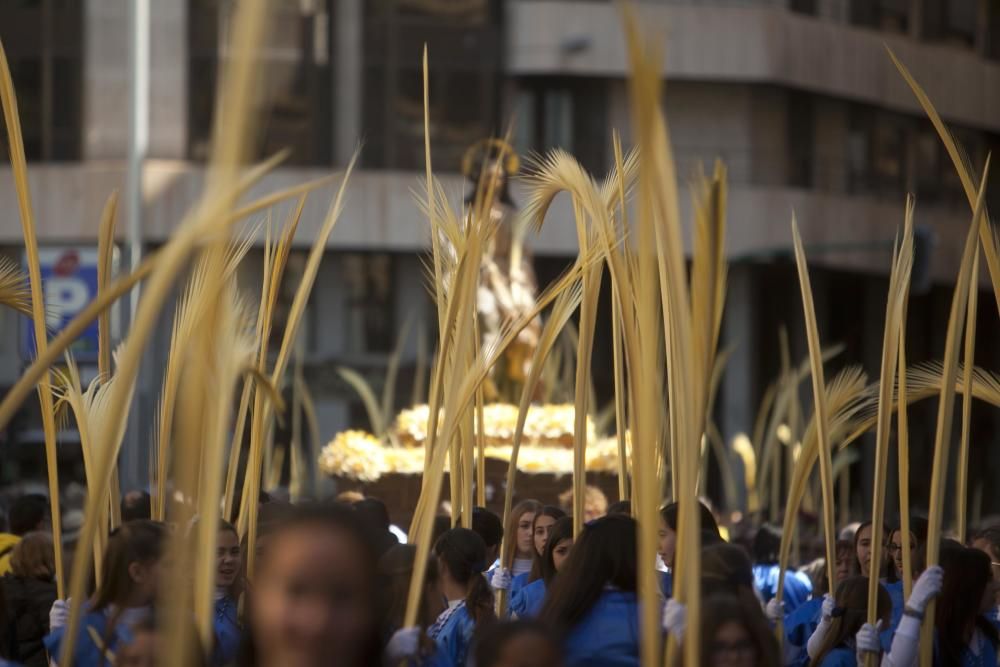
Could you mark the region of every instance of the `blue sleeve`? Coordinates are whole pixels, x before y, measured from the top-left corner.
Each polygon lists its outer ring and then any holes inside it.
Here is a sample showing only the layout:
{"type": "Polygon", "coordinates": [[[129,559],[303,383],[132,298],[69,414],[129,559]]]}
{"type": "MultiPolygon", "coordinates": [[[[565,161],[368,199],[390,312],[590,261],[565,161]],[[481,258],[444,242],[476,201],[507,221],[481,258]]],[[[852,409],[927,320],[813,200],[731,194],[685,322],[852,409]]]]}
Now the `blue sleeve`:
{"type": "MultiPolygon", "coordinates": [[[[76,667],[102,667],[109,666],[111,662],[103,656],[101,650],[94,642],[88,629],[92,627],[101,636],[105,635],[104,616],[99,614],[87,614],[81,619],[79,632],[74,650],[73,663],[76,667]]],[[[61,644],[65,634],[65,628],[58,628],[42,640],[50,656],[57,661],[60,654],[61,644]]],[[[109,638],[109,650],[114,651],[118,633],[109,638]]]]}
{"type": "Polygon", "coordinates": [[[672,598],[672,573],[668,571],[660,572],[660,579],[661,591],[666,599],[672,598]]]}
{"type": "Polygon", "coordinates": [[[539,613],[544,602],[546,591],[546,587],[543,580],[536,580],[523,588],[513,597],[508,608],[509,613],[523,619],[536,617],[539,613]]]}

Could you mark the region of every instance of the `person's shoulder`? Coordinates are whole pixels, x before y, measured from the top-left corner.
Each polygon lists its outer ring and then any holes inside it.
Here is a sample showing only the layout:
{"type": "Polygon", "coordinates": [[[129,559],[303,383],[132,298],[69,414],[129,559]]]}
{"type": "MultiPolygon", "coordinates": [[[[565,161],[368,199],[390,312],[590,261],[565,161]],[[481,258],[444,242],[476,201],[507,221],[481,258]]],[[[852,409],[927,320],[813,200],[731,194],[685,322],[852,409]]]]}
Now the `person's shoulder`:
{"type": "Polygon", "coordinates": [[[847,647],[842,646],[833,649],[826,655],[820,664],[820,667],[855,667],[857,660],[855,651],[847,647]]]}

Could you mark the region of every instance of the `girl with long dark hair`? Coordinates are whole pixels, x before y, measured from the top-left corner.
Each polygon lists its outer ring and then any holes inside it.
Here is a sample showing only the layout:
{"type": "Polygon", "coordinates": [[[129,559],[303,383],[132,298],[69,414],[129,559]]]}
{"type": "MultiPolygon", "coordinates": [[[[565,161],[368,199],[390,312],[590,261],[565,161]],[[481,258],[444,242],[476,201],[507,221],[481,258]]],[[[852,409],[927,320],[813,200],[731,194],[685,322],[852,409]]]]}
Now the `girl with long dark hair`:
{"type": "Polygon", "coordinates": [[[940,561],[944,571],[944,581],[936,607],[935,618],[936,631],[934,664],[938,666],[951,665],[963,667],[981,666],[990,667],[997,665],[998,632],[986,616],[993,603],[994,585],[990,558],[980,550],[961,547],[942,549],[940,561]]]}
{"type": "MultiPolygon", "coordinates": [[[[666,598],[670,598],[672,594],[672,578],[678,526],[678,505],[675,501],[661,507],[660,513],[658,535],[658,549],[657,553],[665,569],[661,576],[661,591],[666,598]]],[[[704,503],[697,501],[700,515],[700,527],[703,547],[723,541],[715,518],[712,512],[704,503]]]]}
{"type": "MultiPolygon", "coordinates": [[[[111,534],[104,554],[100,587],[86,604],[75,646],[73,664],[82,667],[94,667],[112,664],[110,654],[128,637],[130,628],[149,616],[157,596],[166,544],[167,530],[163,524],[146,520],[125,523],[111,534]]],[[[45,638],[45,645],[54,663],[58,660],[66,627],[60,627],[45,638]]]]}
{"type": "Polygon", "coordinates": [[[403,660],[414,662],[433,653],[434,645],[425,632],[446,607],[441,593],[436,557],[429,558],[425,572],[424,585],[415,626],[404,629],[405,613],[417,550],[415,546],[398,544],[390,549],[380,558],[378,568],[383,594],[383,607],[386,613],[385,635],[392,633],[384,652],[385,664],[396,665],[403,660]]]}
{"type": "Polygon", "coordinates": [[[554,523],[549,531],[539,564],[540,576],[512,595],[509,610],[512,616],[520,618],[529,618],[537,616],[541,609],[547,591],[556,575],[568,558],[573,545],[573,527],[571,518],[563,517],[554,523]]]}
{"type": "Polygon", "coordinates": [[[639,624],[636,585],[637,580],[636,523],[632,518],[620,515],[609,515],[585,525],[574,544],[572,552],[559,574],[553,581],[539,617],[552,628],[563,641],[566,667],[589,665],[637,665],[639,658],[639,624]]]}
{"type": "MultiPolygon", "coordinates": [[[[858,653],[855,643],[855,637],[867,620],[869,579],[863,575],[847,579],[838,586],[834,597],[835,605],[829,621],[829,626],[810,664],[822,667],[855,667],[858,653]]],[[[881,625],[887,625],[891,611],[891,602],[887,593],[883,587],[879,586],[876,610],[881,625]]]]}
{"type": "Polygon", "coordinates": [[[435,642],[436,648],[428,664],[459,667],[465,665],[471,649],[476,631],[495,622],[493,593],[483,574],[486,568],[486,546],[481,537],[473,531],[465,528],[454,528],[442,534],[435,544],[433,551],[436,557],[440,586],[448,605],[427,632],[429,638],[435,642]]]}
{"type": "MultiPolygon", "coordinates": [[[[835,547],[836,561],[834,570],[836,579],[832,584],[826,582],[824,588],[827,592],[821,596],[817,595],[815,590],[812,598],[799,606],[795,611],[784,618],[784,629],[785,633],[784,650],[785,665],[792,667],[802,667],[810,662],[805,646],[824,616],[829,617],[834,606],[833,593],[840,584],[853,574],[856,561],[855,550],[852,541],[838,540],[835,547]]],[[[823,582],[827,579],[824,567],[823,582]]]]}

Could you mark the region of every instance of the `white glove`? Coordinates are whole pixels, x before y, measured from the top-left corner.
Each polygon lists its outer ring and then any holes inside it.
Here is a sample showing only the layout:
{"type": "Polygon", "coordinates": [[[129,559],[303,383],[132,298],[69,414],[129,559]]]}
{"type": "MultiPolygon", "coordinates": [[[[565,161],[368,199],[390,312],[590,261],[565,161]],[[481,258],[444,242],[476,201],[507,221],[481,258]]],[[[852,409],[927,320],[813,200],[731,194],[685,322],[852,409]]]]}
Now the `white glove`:
{"type": "Polygon", "coordinates": [[[669,634],[673,635],[679,644],[681,643],[686,625],[686,606],[672,598],[667,600],[663,613],[662,624],[665,631],[669,634]]]}
{"type": "Polygon", "coordinates": [[[834,599],[830,594],[825,594],[821,609],[821,619],[817,627],[813,633],[808,639],[806,649],[810,658],[814,659],[819,655],[831,626],[833,612],[836,606],[834,599]]]}
{"type": "Polygon", "coordinates": [[[71,601],[70,599],[65,600],[55,599],[49,613],[50,632],[54,632],[57,629],[65,626],[68,621],[71,601]]]}
{"type": "Polygon", "coordinates": [[[384,653],[386,663],[394,663],[419,656],[421,629],[418,625],[401,629],[395,632],[386,646],[384,653]]]}
{"type": "Polygon", "coordinates": [[[785,606],[783,602],[779,602],[777,598],[773,598],[765,605],[765,614],[768,620],[773,624],[777,623],[783,619],[785,615],[785,606]]]}
{"type": "Polygon", "coordinates": [[[821,607],[821,618],[829,621],[832,617],[833,612],[836,606],[833,596],[828,593],[824,595],[821,607]]]}
{"type": "Polygon", "coordinates": [[[511,570],[503,567],[497,567],[494,571],[490,583],[493,589],[510,591],[512,584],[512,578],[511,570]]]}
{"type": "Polygon", "coordinates": [[[907,601],[906,606],[919,613],[923,613],[928,603],[940,592],[943,582],[943,570],[940,566],[936,565],[927,568],[920,576],[914,584],[910,597],[907,601]]]}
{"type": "Polygon", "coordinates": [[[883,622],[879,620],[877,625],[873,626],[868,623],[863,624],[855,636],[857,661],[859,665],[865,664],[866,654],[872,654],[879,655],[881,652],[881,644],[879,633],[883,622]]]}

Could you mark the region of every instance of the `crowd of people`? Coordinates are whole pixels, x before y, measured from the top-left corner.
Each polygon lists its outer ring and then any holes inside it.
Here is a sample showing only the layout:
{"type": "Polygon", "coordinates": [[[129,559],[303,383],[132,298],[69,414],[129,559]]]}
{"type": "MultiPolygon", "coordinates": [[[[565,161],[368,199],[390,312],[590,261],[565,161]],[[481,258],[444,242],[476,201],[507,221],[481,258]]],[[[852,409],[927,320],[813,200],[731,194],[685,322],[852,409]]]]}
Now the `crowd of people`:
{"type": "MultiPolygon", "coordinates": [[[[640,663],[638,527],[627,501],[590,509],[591,516],[577,535],[564,509],[525,499],[515,506],[506,525],[487,508],[475,508],[470,528],[455,527],[446,515],[436,522],[416,623],[408,626],[405,616],[417,550],[391,522],[386,506],[377,499],[346,496],[318,503],[269,502],[261,506],[253,577],[247,577],[246,544],[231,523],[220,522],[215,575],[216,592],[211,645],[193,651],[194,662],[214,666],[378,665],[508,667],[631,666],[640,663]],[[503,539],[513,540],[513,558],[501,566],[503,539]]],[[[891,667],[917,664],[921,631],[930,601],[937,601],[932,630],[934,666],[997,665],[1000,591],[1000,527],[985,527],[966,544],[944,539],[938,565],[924,567],[928,523],[917,516],[911,519],[909,544],[912,590],[904,596],[903,536],[898,529],[874,536],[870,522],[845,527],[836,545],[835,581],[829,582],[821,558],[779,574],[780,530],[766,523],[751,530],[721,525],[708,505],[701,502],[701,611],[695,620],[673,596],[678,507],[667,503],[660,511],[658,554],[662,632],[681,646],[696,623],[702,664],[716,666],[816,665],[823,667],[863,664],[868,656],[891,667]],[[869,576],[878,578],[876,624],[868,623],[869,576]],[[881,539],[885,559],[872,563],[872,544],[881,539]]],[[[72,664],[153,666],[164,653],[164,622],[156,613],[166,569],[167,544],[178,528],[148,519],[148,497],[129,495],[123,523],[108,538],[97,582],[84,603],[72,664]]],[[[58,664],[67,630],[70,601],[57,599],[47,499],[41,496],[22,496],[9,505],[0,539],[0,663],[43,667],[58,664]]]]}

